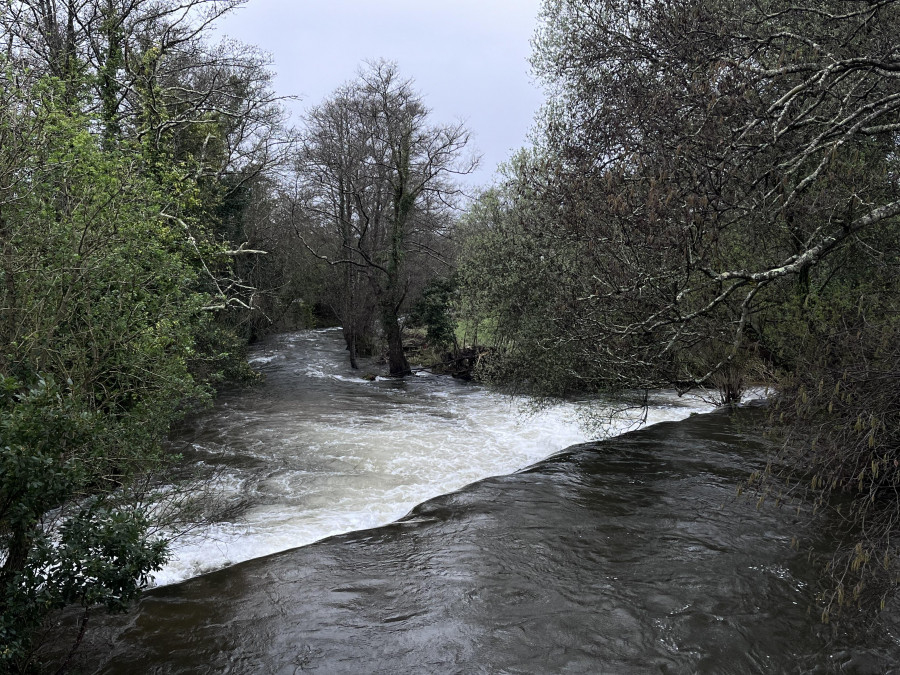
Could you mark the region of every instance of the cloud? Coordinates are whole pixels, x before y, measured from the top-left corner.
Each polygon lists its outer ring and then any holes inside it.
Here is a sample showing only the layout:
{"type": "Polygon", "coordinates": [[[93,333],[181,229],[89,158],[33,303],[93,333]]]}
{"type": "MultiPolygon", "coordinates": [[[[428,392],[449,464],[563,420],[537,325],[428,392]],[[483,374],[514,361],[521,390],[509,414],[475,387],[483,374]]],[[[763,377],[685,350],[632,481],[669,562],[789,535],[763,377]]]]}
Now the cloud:
{"type": "Polygon", "coordinates": [[[221,23],[220,32],[243,42],[257,45],[273,55],[279,93],[303,96],[301,108],[318,102],[343,83],[353,78],[360,64],[366,59],[387,58],[397,62],[403,75],[413,78],[433,112],[434,121],[465,120],[476,138],[477,148],[484,153],[484,164],[473,180],[485,182],[498,164],[509,156],[510,151],[525,143],[525,136],[542,97],[529,78],[530,41],[540,0],[459,0],[427,3],[411,0],[382,0],[376,3],[353,0],[337,0],[327,3],[286,0],[252,0],[221,23]]]}

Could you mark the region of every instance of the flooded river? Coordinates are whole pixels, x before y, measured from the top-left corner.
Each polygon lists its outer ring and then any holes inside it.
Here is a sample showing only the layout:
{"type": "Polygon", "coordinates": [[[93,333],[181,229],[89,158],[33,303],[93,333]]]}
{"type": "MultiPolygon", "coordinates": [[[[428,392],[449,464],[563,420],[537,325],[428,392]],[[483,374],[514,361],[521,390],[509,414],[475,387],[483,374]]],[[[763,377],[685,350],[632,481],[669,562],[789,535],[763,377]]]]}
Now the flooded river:
{"type": "Polygon", "coordinates": [[[788,510],[756,509],[754,502],[736,498],[736,484],[765,459],[763,443],[725,412],[689,416],[706,404],[663,399],[651,409],[649,421],[661,423],[610,440],[586,443],[570,405],[522,419],[513,401],[472,385],[426,375],[402,382],[361,380],[344,365],[339,333],[317,332],[281,336],[259,347],[252,357],[267,376],[263,385],[224,396],[213,410],[183,426],[177,439],[188,462],[215,467],[229,515],[192,539],[179,540],[172,562],[132,615],[94,619],[79,659],[85,672],[136,673],[884,673],[900,664],[899,638],[890,617],[875,618],[860,630],[822,626],[812,603],[816,572],[790,545],[791,539],[816,540],[807,520],[788,510]]]}

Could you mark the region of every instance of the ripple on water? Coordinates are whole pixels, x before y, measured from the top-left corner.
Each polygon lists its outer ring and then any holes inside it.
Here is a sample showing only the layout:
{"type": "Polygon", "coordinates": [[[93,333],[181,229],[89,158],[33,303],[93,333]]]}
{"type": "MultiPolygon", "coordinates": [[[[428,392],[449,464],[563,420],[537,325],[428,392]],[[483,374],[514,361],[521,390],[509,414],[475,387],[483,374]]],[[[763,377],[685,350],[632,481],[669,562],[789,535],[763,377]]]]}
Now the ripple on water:
{"type": "Polygon", "coordinates": [[[361,673],[475,672],[480,673],[887,673],[900,662],[900,649],[892,637],[889,617],[870,625],[862,635],[822,626],[809,610],[817,571],[789,545],[790,535],[813,536],[787,509],[756,509],[754,501],[737,499],[727,477],[764,466],[763,445],[732,429],[728,415],[714,413],[671,425],[660,425],[604,443],[579,445],[518,473],[488,478],[420,504],[404,519],[383,527],[361,530],[364,520],[396,517],[376,507],[403,503],[406,486],[398,484],[360,506],[349,487],[335,488],[334,508],[311,508],[307,519],[293,519],[302,504],[290,508],[261,505],[238,539],[258,548],[273,530],[347,528],[355,531],[263,559],[254,560],[151,592],[140,604],[136,619],[92,617],[97,630],[89,635],[82,662],[86,672],[133,673],[136,663],[147,672],[184,673],[330,672],[361,673]]]}
{"type": "MultiPolygon", "coordinates": [[[[232,479],[215,484],[216,500],[242,508],[226,510],[221,521],[174,543],[172,561],[155,579],[157,584],[173,583],[213,569],[310,543],[335,534],[382,525],[404,515],[417,504],[486,477],[518,471],[589,437],[578,423],[576,405],[560,405],[530,416],[521,414],[518,401],[471,384],[427,374],[401,381],[377,376],[374,382],[360,377],[360,373],[377,372],[378,366],[366,362],[359,373],[348,368],[339,330],[326,330],[276,336],[254,348],[249,361],[266,375],[261,384],[238,392],[224,394],[212,409],[181,425],[172,442],[176,446],[192,446],[206,464],[228,472],[232,479]]],[[[669,398],[663,398],[649,411],[648,422],[680,419],[710,406],[700,401],[669,398]]],[[[615,430],[625,430],[633,424],[624,420],[615,430]]]]}

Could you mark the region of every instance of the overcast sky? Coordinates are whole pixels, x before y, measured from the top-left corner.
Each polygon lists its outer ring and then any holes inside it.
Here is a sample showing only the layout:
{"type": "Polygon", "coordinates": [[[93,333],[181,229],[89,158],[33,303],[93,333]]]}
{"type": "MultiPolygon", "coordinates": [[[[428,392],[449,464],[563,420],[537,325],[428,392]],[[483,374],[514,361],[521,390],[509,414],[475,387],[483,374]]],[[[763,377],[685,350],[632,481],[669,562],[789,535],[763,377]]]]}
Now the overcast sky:
{"type": "Polygon", "coordinates": [[[527,134],[543,96],[532,80],[528,61],[540,0],[302,0],[251,0],[218,24],[223,35],[260,47],[273,55],[278,94],[302,96],[302,101],[293,107],[298,112],[321,101],[343,82],[353,79],[359,66],[366,60],[385,58],[397,62],[401,75],[412,78],[431,110],[433,122],[464,121],[473,134],[475,147],[482,155],[482,165],[472,179],[474,184],[487,184],[499,163],[507,159],[514,150],[527,144],[527,134]]]}

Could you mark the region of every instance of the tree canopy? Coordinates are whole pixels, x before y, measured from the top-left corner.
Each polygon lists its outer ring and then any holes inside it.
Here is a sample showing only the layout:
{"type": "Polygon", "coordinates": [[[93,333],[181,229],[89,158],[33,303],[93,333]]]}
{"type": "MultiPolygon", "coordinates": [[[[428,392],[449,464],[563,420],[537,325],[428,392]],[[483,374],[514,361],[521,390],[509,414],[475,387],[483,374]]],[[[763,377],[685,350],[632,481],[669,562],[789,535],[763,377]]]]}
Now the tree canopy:
{"type": "Polygon", "coordinates": [[[756,2],[735,5],[713,1],[546,0],[535,42],[534,69],[549,90],[536,148],[512,161],[505,180],[470,211],[475,227],[463,267],[470,298],[498,347],[489,372],[495,379],[538,394],[564,395],[575,391],[620,394],[655,388],[715,388],[723,402],[738,402],[748,382],[779,382],[773,430],[783,441],[788,484],[754,476],[754,487],[783,501],[808,496],[821,508],[834,507],[837,494],[850,494],[850,554],[834,560],[835,582],[825,606],[856,602],[869,581],[872,591],[895,579],[893,496],[897,483],[895,421],[900,389],[887,385],[900,366],[896,359],[900,193],[897,146],[900,139],[900,2],[756,2]]]}
{"type": "Polygon", "coordinates": [[[225,232],[224,206],[243,185],[257,180],[273,167],[288,140],[264,60],[254,51],[235,44],[210,46],[205,39],[210,22],[238,3],[213,0],[69,0],[62,2],[15,0],[0,6],[3,41],[0,56],[0,671],[28,669],[34,633],[50,611],[69,604],[122,610],[166,560],[166,541],[156,535],[152,475],[170,460],[159,446],[172,421],[209,397],[213,386],[229,372],[239,372],[243,360],[230,315],[255,305],[255,290],[236,274],[234,260],[247,254],[247,216],[231,208],[231,232],[225,232]]]}
{"type": "Polygon", "coordinates": [[[464,153],[470,135],[461,123],[434,125],[428,119],[429,111],[410,81],[401,78],[394,63],[376,61],[361,71],[358,77],[308,113],[303,146],[297,162],[296,227],[301,240],[317,259],[339,269],[340,296],[336,303],[354,368],[359,347],[371,340],[373,322],[377,318],[386,342],[391,376],[409,374],[410,367],[403,350],[400,315],[409,304],[411,289],[424,285],[424,272],[435,263],[448,265],[446,238],[452,220],[450,210],[460,192],[453,179],[474,169],[477,159],[464,153]]]}

